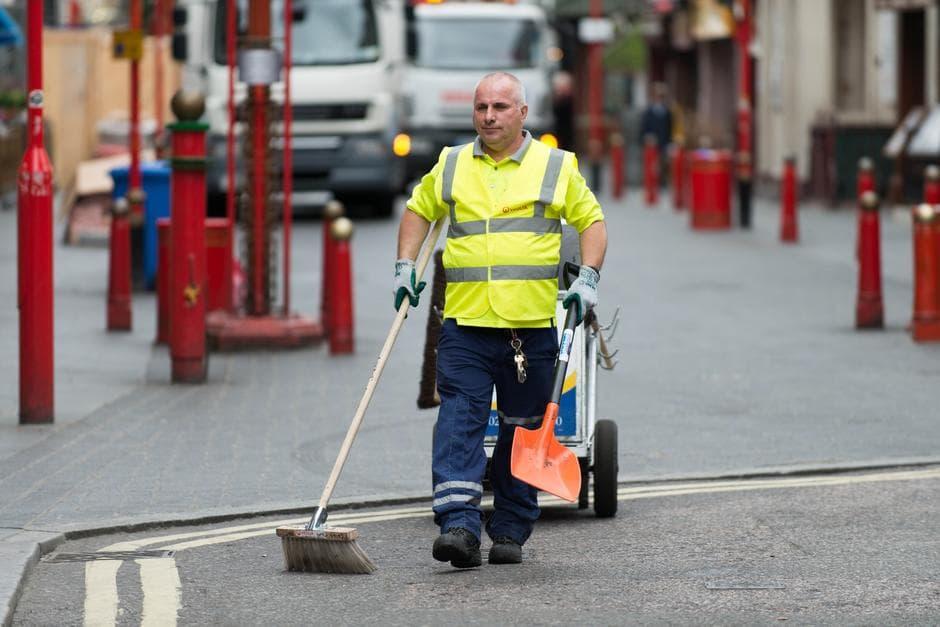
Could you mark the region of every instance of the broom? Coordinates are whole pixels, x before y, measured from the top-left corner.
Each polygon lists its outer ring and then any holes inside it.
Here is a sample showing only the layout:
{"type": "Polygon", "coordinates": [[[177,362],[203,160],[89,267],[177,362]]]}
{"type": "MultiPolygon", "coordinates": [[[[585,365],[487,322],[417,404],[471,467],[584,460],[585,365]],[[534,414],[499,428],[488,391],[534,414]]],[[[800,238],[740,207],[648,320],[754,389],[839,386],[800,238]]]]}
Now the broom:
{"type": "MultiPolygon", "coordinates": [[[[290,571],[333,573],[368,574],[377,568],[356,542],[358,535],[354,528],[342,527],[326,527],[327,505],[346,460],[388,356],[406,317],[410,301],[405,297],[400,306],[358,406],[317,506],[309,522],[303,526],[277,527],[276,532],[281,539],[286,568],[290,571]]],[[[420,255],[416,269],[416,282],[421,279],[433,248],[446,220],[442,218],[436,222],[420,255]]]]}

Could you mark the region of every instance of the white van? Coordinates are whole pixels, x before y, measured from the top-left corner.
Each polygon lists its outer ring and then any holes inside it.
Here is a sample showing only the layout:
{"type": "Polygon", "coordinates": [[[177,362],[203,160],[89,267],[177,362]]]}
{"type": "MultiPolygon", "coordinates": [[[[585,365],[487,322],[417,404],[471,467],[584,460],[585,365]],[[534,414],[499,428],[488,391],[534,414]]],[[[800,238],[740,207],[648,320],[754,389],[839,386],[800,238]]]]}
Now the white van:
{"type": "MultiPolygon", "coordinates": [[[[404,9],[401,0],[293,0],[291,95],[293,111],[293,207],[320,206],[332,195],[344,201],[355,211],[358,205],[373,215],[391,215],[394,198],[404,189],[405,162],[393,154],[392,143],[400,129],[401,111],[399,89],[404,51],[404,9]]],[[[228,117],[225,25],[227,1],[223,0],[179,0],[177,4],[185,10],[185,56],[184,84],[206,94],[210,167],[208,183],[211,207],[223,206],[228,183],[225,170],[228,117]]],[[[282,50],[284,0],[271,0],[273,48],[282,50]]],[[[239,0],[238,31],[241,36],[247,29],[247,0],[239,0]]],[[[280,81],[272,86],[272,101],[283,102],[284,84],[280,81]]],[[[236,102],[243,102],[246,92],[244,84],[236,84],[236,102]]]]}
{"type": "Polygon", "coordinates": [[[419,176],[433,165],[442,147],[470,142],[475,136],[472,121],[473,90],[478,80],[486,73],[499,70],[510,72],[518,77],[526,88],[529,111],[526,126],[536,137],[555,131],[552,109],[551,77],[558,64],[556,38],[541,5],[515,2],[469,2],[451,0],[438,3],[418,3],[408,11],[407,40],[408,55],[403,86],[406,133],[412,138],[408,168],[410,177],[419,176]]]}

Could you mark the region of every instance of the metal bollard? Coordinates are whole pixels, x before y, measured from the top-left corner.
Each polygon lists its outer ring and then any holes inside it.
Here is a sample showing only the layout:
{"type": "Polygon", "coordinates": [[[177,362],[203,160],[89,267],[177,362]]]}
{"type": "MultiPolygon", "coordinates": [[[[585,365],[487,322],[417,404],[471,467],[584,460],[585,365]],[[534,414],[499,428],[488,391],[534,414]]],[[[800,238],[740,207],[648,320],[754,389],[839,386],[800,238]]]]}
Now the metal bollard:
{"type": "Polygon", "coordinates": [[[131,288],[131,265],[130,204],[127,198],[119,198],[112,204],[109,244],[109,261],[107,311],[107,331],[130,331],[132,327],[131,288]]]}
{"type": "Polygon", "coordinates": [[[739,214],[740,226],[745,229],[751,228],[752,206],[752,166],[751,153],[748,151],[740,151],[737,156],[737,171],[739,214]]]}
{"type": "Polygon", "coordinates": [[[780,241],[786,243],[797,243],[798,237],[797,197],[796,182],[796,159],[793,155],[785,159],[781,184],[781,209],[780,232],[780,241]]]}
{"type": "Polygon", "coordinates": [[[913,208],[914,291],[913,311],[911,328],[914,341],[921,342],[929,342],[940,341],[940,253],[937,249],[937,231],[940,224],[937,210],[931,205],[925,203],[913,208]]]}
{"type": "Polygon", "coordinates": [[[651,134],[647,134],[644,138],[644,151],[643,155],[644,171],[644,184],[645,202],[648,207],[654,207],[658,202],[659,180],[659,158],[656,137],[651,134]]]}
{"type": "Polygon", "coordinates": [[[339,217],[332,221],[330,233],[333,240],[332,249],[331,274],[329,298],[330,319],[329,334],[330,355],[352,353],[354,349],[352,278],[350,242],[354,229],[353,224],[348,218],[339,217]]]}
{"type": "Polygon", "coordinates": [[[54,421],[54,356],[53,189],[52,166],[43,141],[43,97],[42,62],[43,2],[29,2],[27,8],[28,44],[27,71],[28,103],[27,116],[28,142],[18,174],[17,221],[17,249],[19,332],[19,424],[50,423],[54,421]]]}
{"type": "Polygon", "coordinates": [[[863,193],[860,200],[858,218],[858,253],[859,275],[856,305],[855,327],[859,329],[874,328],[883,328],[883,303],[881,282],[880,233],[879,199],[874,191],[868,190],[863,193]]]}
{"type": "Polygon", "coordinates": [[[178,91],[170,103],[178,121],[167,126],[172,134],[171,180],[172,201],[171,208],[170,243],[171,251],[168,293],[170,321],[171,378],[173,382],[200,383],[206,380],[207,367],[206,348],[206,299],[207,295],[206,272],[205,206],[206,192],[206,133],[209,125],[197,121],[204,111],[204,101],[201,95],[178,91]]]}

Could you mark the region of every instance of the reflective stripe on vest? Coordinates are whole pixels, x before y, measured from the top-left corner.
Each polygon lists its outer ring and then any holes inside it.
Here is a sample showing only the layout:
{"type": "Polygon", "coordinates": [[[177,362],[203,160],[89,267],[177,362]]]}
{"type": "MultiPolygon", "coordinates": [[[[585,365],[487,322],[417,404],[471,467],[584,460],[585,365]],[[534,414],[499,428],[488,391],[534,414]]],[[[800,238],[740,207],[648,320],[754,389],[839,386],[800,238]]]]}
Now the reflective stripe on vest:
{"type": "MultiPolygon", "coordinates": [[[[551,204],[564,160],[564,152],[551,147],[549,157],[541,186],[538,200],[534,205],[533,217],[494,219],[489,221],[489,233],[519,232],[540,234],[549,233],[561,233],[562,229],[560,219],[545,218],[545,206],[551,204]]],[[[442,180],[442,200],[450,209],[450,224],[446,238],[454,238],[485,234],[487,230],[487,220],[474,220],[458,222],[456,215],[456,205],[452,195],[458,155],[467,145],[453,147],[446,157],[442,180]]]]}
{"type": "Polygon", "coordinates": [[[558,265],[543,266],[521,265],[498,265],[490,267],[467,267],[445,268],[446,282],[451,283],[468,282],[494,280],[545,280],[558,278],[558,265]],[[493,270],[488,278],[488,269],[493,270]]]}

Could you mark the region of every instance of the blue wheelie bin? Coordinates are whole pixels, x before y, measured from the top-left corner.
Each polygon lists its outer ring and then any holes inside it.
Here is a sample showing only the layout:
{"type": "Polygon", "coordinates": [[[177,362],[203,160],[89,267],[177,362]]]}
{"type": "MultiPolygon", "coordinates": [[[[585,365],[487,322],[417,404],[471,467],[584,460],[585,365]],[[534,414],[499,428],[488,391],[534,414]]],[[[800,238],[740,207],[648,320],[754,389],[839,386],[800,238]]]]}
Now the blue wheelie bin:
{"type": "MultiPolygon", "coordinates": [[[[158,244],[156,223],[159,218],[170,216],[170,178],[171,170],[167,162],[163,161],[141,163],[142,184],[146,196],[144,207],[144,219],[141,229],[141,237],[135,239],[132,246],[140,241],[140,252],[134,250],[132,254],[135,269],[134,275],[142,277],[143,286],[149,290],[154,290],[156,277],[158,244]]],[[[109,173],[114,183],[113,196],[115,200],[123,197],[127,194],[129,179],[129,166],[122,166],[111,169],[109,173]]]]}

